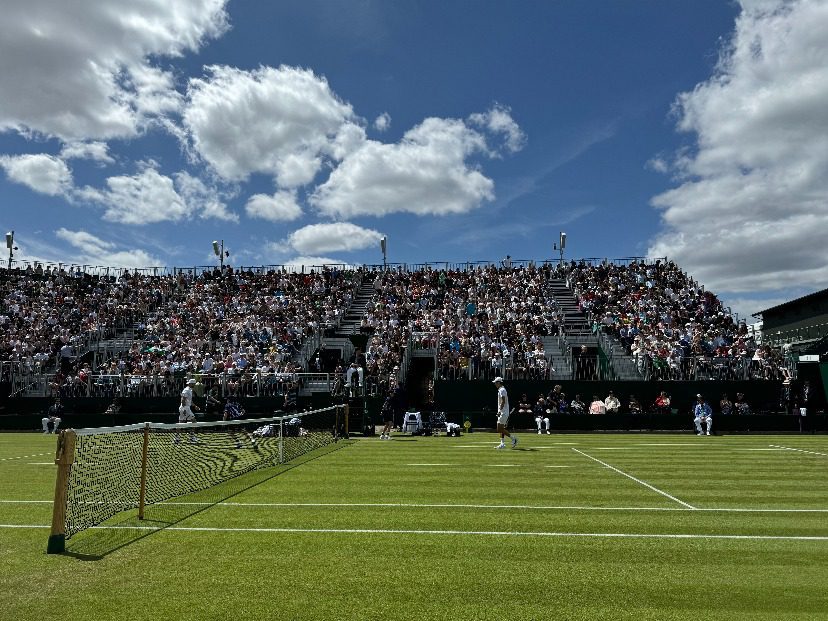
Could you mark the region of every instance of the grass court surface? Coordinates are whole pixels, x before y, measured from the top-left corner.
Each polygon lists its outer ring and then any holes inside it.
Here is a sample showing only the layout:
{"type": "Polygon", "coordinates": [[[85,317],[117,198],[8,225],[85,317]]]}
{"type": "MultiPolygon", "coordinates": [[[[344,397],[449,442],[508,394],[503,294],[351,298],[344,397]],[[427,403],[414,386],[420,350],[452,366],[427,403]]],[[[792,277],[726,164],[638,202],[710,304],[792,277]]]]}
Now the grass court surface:
{"type": "Polygon", "coordinates": [[[521,434],[517,449],[494,450],[495,434],[475,432],[462,437],[366,439],[323,449],[286,466],[246,476],[201,493],[149,508],[144,523],[127,513],[67,541],[69,555],[45,555],[54,485],[54,435],[1,434],[0,444],[0,619],[16,620],[301,619],[443,619],[447,620],[612,619],[828,619],[828,439],[824,436],[561,435],[521,434]]]}

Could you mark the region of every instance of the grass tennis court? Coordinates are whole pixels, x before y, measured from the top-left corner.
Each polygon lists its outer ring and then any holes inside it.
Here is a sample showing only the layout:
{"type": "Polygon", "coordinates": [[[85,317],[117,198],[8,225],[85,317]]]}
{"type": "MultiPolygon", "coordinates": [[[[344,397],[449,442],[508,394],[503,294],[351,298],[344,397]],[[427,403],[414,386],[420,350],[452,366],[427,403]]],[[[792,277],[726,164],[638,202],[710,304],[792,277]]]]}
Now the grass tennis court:
{"type": "Polygon", "coordinates": [[[54,485],[54,435],[0,434],[0,619],[32,620],[257,619],[828,619],[828,438],[822,436],[552,435],[521,434],[517,450],[495,451],[495,434],[474,433],[458,438],[414,438],[398,436],[389,442],[369,438],[323,449],[279,469],[256,473],[149,510],[142,524],[127,514],[68,540],[69,555],[45,555],[54,485]]]}

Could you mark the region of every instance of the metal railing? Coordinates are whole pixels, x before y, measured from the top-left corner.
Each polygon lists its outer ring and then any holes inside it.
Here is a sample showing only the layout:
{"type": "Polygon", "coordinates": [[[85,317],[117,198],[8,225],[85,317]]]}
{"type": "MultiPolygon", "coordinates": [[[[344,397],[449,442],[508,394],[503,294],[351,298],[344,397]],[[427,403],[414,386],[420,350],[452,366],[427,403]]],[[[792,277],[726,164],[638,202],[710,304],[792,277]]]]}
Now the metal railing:
{"type": "Polygon", "coordinates": [[[809,326],[781,331],[762,331],[762,335],[763,343],[775,347],[780,347],[788,344],[793,345],[799,343],[803,343],[820,340],[828,335],[828,323],[809,326]]]}

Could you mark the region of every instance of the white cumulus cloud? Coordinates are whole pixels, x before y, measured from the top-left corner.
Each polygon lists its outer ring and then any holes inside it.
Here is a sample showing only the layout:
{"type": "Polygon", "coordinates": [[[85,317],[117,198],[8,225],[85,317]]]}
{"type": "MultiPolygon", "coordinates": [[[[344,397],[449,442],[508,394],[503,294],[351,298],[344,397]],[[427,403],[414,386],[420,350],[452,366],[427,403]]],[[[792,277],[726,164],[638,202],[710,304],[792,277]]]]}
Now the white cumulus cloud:
{"type": "Polygon", "coordinates": [[[310,183],[322,166],[320,154],[330,149],[330,144],[341,128],[353,115],[351,107],[338,99],[325,79],[308,70],[285,66],[277,68],[265,66],[251,72],[225,66],[210,66],[206,78],[191,79],[183,117],[195,151],[225,179],[240,181],[257,172],[273,175],[282,189],[290,189],[310,183]]]}
{"type": "Polygon", "coordinates": [[[133,136],[140,132],[149,117],[175,109],[178,105],[171,74],[157,65],[158,58],[179,56],[186,52],[197,50],[206,39],[218,36],[227,29],[226,0],[177,0],[173,2],[122,0],[108,0],[104,3],[93,0],[5,0],[0,25],[0,91],[7,96],[0,97],[0,129],[54,136],[67,140],[104,139],[133,136]]]}
{"type": "Polygon", "coordinates": [[[109,153],[107,144],[99,141],[93,141],[89,142],[75,142],[67,144],[63,147],[60,153],[60,157],[65,160],[72,159],[86,159],[100,162],[103,164],[111,164],[115,162],[109,153]]]}
{"type": "Polygon", "coordinates": [[[653,205],[662,210],[664,227],[649,249],[653,256],[669,256],[711,287],[732,292],[771,290],[791,285],[820,288],[828,281],[828,246],[824,242],[828,210],[828,41],[828,4],[822,0],[774,1],[744,0],[733,36],[723,48],[715,74],[689,92],[680,94],[675,105],[679,129],[695,137],[693,148],[679,152],[671,165],[680,185],[653,198],[653,205]]]}
{"type": "Polygon", "coordinates": [[[525,134],[511,116],[511,111],[508,107],[497,104],[488,111],[484,113],[477,113],[470,115],[469,119],[471,123],[486,129],[493,134],[499,134],[503,136],[504,146],[508,152],[513,153],[519,151],[525,146],[527,138],[525,134]]]}
{"type": "Polygon", "coordinates": [[[253,218],[260,218],[274,222],[295,220],[301,216],[302,210],[297,201],[297,197],[295,191],[277,191],[274,195],[256,194],[249,198],[245,208],[247,215],[253,218]]]}
{"type": "Polygon", "coordinates": [[[162,174],[151,165],[146,165],[141,171],[133,175],[120,175],[107,178],[105,190],[88,186],[75,190],[71,196],[77,201],[97,203],[105,207],[103,219],[124,224],[143,225],[167,221],[178,222],[190,217],[213,218],[229,221],[238,221],[238,216],[227,209],[216,189],[208,186],[201,180],[185,172],[176,173],[172,178],[162,174]]]}
{"type": "Polygon", "coordinates": [[[290,234],[287,240],[288,245],[301,254],[308,254],[358,250],[377,245],[383,234],[376,230],[363,228],[354,224],[345,222],[308,225],[290,234]]]}
{"type": "Polygon", "coordinates": [[[378,131],[382,132],[386,131],[390,128],[391,122],[391,116],[386,111],[377,117],[374,121],[374,128],[378,131]]]}
{"type": "Polygon", "coordinates": [[[71,171],[63,160],[47,154],[27,154],[16,156],[0,156],[0,165],[5,171],[10,180],[27,186],[33,190],[40,193],[54,196],[64,194],[70,190],[73,183],[71,171]]]}
{"type": "Polygon", "coordinates": [[[70,263],[116,267],[126,267],[130,268],[162,266],[163,262],[141,249],[134,249],[120,248],[115,243],[104,240],[86,231],[80,230],[73,231],[65,228],[59,228],[55,233],[56,237],[66,242],[75,249],[76,255],[70,259],[64,259],[64,263],[70,263]]]}
{"type": "Polygon", "coordinates": [[[387,144],[367,139],[343,160],[326,181],[315,189],[309,200],[322,214],[339,219],[363,215],[381,216],[397,212],[438,215],[467,212],[494,198],[494,183],[466,160],[473,154],[489,154],[485,136],[457,119],[428,118],[405,134],[399,143],[387,144]]]}
{"type": "Polygon", "coordinates": [[[213,218],[227,221],[238,222],[238,215],[230,211],[222,199],[222,194],[216,187],[206,185],[201,179],[183,171],[174,175],[175,186],[179,194],[191,210],[199,214],[201,218],[206,219],[213,218]]]}

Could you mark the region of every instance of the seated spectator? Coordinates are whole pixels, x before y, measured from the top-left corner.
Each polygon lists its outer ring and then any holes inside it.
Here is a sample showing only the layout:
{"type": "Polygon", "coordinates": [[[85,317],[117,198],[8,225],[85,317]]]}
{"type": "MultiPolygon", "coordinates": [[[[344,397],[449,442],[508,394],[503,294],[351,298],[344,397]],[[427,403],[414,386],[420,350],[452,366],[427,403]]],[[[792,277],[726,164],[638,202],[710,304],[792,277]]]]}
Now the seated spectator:
{"type": "Polygon", "coordinates": [[[547,434],[551,434],[550,425],[550,419],[548,414],[547,403],[542,394],[540,394],[534,407],[535,421],[537,426],[538,434],[541,434],[544,428],[547,434]]]}
{"type": "Polygon", "coordinates": [[[223,420],[227,421],[230,420],[234,420],[243,417],[245,414],[245,410],[234,397],[227,397],[224,407],[223,416],[223,420]]]}
{"type": "Polygon", "coordinates": [[[671,414],[671,398],[665,391],[661,391],[657,397],[654,403],[654,408],[657,414],[671,414]]]}
{"type": "Polygon", "coordinates": [[[619,413],[621,405],[620,400],[614,395],[613,391],[609,391],[608,397],[604,400],[607,414],[615,414],[619,413]]]}
{"type": "Polygon", "coordinates": [[[523,414],[528,414],[532,412],[532,407],[530,403],[526,394],[524,393],[521,398],[518,404],[518,413],[523,414]]]}
{"type": "Polygon", "coordinates": [[[701,394],[697,394],[697,401],[693,411],[694,419],[697,435],[711,435],[712,427],[712,409],[701,394]]]}
{"type": "Polygon", "coordinates": [[[597,395],[593,395],[591,404],[590,405],[589,413],[595,415],[603,415],[607,413],[607,409],[605,404],[597,395]]]}
{"type": "Polygon", "coordinates": [[[728,398],[727,394],[723,394],[720,401],[720,413],[723,415],[730,415],[733,410],[733,404],[728,398]]]}
{"type": "Polygon", "coordinates": [[[585,402],[581,398],[580,394],[576,394],[570,405],[571,413],[581,415],[586,413],[587,409],[585,402]]]}
{"type": "Polygon", "coordinates": [[[42,418],[42,428],[44,434],[53,433],[57,433],[64,414],[64,408],[59,397],[57,397],[54,402],[49,408],[46,416],[42,418]]]}
{"type": "Polygon", "coordinates": [[[750,408],[747,402],[746,402],[744,393],[738,392],[735,400],[733,404],[733,413],[740,415],[749,415],[751,412],[750,408]]]}
{"type": "Polygon", "coordinates": [[[637,415],[642,414],[642,407],[640,403],[635,395],[631,395],[629,399],[628,406],[629,413],[633,415],[637,415]]]}

